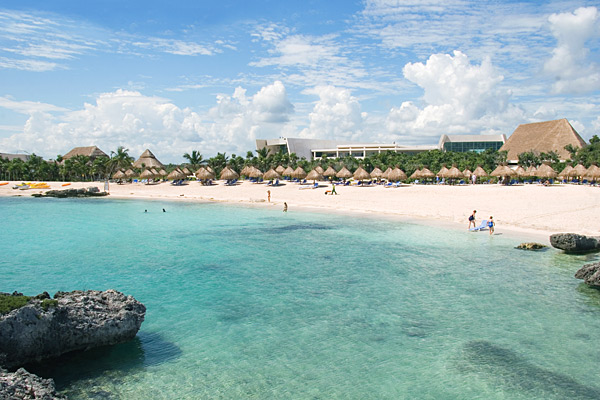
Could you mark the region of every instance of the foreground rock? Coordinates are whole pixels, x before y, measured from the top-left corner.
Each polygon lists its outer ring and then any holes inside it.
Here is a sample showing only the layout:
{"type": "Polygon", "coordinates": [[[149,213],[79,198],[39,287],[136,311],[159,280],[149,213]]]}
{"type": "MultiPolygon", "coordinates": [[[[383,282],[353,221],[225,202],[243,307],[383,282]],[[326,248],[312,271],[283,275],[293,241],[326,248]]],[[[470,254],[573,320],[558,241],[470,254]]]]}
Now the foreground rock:
{"type": "Polygon", "coordinates": [[[600,262],[596,263],[593,263],[585,265],[576,272],[575,277],[579,279],[583,279],[585,283],[592,286],[596,286],[600,287],[600,262]]]}
{"type": "Polygon", "coordinates": [[[105,291],[86,291],[60,292],[56,293],[53,300],[35,297],[26,305],[0,316],[0,366],[11,368],[21,366],[27,363],[55,357],[68,352],[124,342],[133,339],[137,333],[144,319],[146,309],[144,305],[133,298],[113,290],[105,291]]]}
{"type": "Polygon", "coordinates": [[[571,233],[561,233],[557,234],[550,235],[550,242],[553,247],[563,250],[568,253],[582,253],[600,250],[600,237],[587,236],[571,233]]]}
{"type": "Polygon", "coordinates": [[[32,194],[32,196],[37,197],[50,197],[61,198],[84,197],[95,197],[104,196],[108,195],[108,192],[100,192],[99,188],[92,186],[92,187],[76,189],[53,190],[49,190],[44,193],[40,193],[32,194]]]}
{"type": "Polygon", "coordinates": [[[530,243],[521,243],[520,245],[516,246],[516,249],[528,250],[532,250],[534,251],[543,249],[548,247],[542,244],[533,242],[528,242],[530,243]]]}
{"type": "Polygon", "coordinates": [[[35,399],[48,400],[63,400],[68,398],[57,393],[52,379],[44,379],[28,372],[22,368],[12,373],[0,368],[0,399],[18,399],[31,400],[35,399]]]}

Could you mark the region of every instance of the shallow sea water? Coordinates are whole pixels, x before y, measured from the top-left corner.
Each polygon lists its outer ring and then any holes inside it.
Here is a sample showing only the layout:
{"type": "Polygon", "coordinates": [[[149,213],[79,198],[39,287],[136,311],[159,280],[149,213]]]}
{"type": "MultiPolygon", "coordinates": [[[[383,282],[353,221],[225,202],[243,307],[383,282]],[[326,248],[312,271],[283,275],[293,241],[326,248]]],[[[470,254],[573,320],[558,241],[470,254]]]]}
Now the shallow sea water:
{"type": "Polygon", "coordinates": [[[349,216],[262,209],[226,205],[95,199],[78,200],[1,198],[2,226],[0,237],[0,291],[31,293],[113,288],[135,297],[147,306],[146,319],[135,341],[70,355],[54,362],[28,369],[55,380],[59,389],[73,399],[509,399],[600,399],[597,369],[600,356],[600,291],[588,288],[572,276],[582,264],[598,260],[598,256],[568,256],[552,249],[538,253],[515,250],[520,238],[430,227],[403,222],[349,216]]]}

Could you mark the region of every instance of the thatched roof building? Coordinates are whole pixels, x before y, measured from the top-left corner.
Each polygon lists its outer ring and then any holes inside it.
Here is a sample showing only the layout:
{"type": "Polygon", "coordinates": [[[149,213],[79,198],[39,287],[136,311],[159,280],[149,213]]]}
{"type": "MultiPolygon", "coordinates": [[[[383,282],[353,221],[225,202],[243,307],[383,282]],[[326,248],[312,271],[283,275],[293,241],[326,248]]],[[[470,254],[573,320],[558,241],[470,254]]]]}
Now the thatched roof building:
{"type": "Polygon", "coordinates": [[[501,148],[500,151],[508,151],[507,160],[512,163],[518,162],[518,155],[522,153],[531,151],[538,154],[542,152],[548,153],[554,151],[558,154],[561,160],[566,160],[570,158],[570,153],[564,147],[570,144],[576,148],[581,148],[585,146],[585,142],[566,119],[535,123],[523,124],[519,125],[501,148]]]}
{"type": "Polygon", "coordinates": [[[63,156],[63,160],[69,159],[76,156],[81,155],[88,156],[92,160],[98,157],[108,157],[108,155],[96,146],[89,146],[85,147],[76,147],[71,150],[63,156]]]}
{"type": "Polygon", "coordinates": [[[164,166],[154,155],[148,148],[142,154],[138,160],[134,162],[133,166],[136,168],[142,168],[143,163],[145,168],[164,168],[164,166]]]}

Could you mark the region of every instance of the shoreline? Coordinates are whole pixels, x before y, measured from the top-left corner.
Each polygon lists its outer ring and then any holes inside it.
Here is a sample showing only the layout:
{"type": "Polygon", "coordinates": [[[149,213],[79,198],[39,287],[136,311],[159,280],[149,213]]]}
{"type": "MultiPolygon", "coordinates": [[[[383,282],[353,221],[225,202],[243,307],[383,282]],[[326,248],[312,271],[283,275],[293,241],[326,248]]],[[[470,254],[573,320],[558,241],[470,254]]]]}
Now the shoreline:
{"type": "MultiPolygon", "coordinates": [[[[328,183],[321,183],[317,189],[300,190],[300,184],[285,182],[282,186],[274,187],[248,182],[242,182],[235,186],[225,186],[221,180],[211,186],[203,186],[199,182],[191,181],[185,186],[172,186],[168,181],[146,186],[140,183],[110,184],[108,198],[150,200],[204,202],[213,202],[283,209],[283,203],[287,202],[291,212],[295,209],[309,212],[354,215],[398,220],[433,226],[444,226],[463,231],[468,224],[467,219],[473,209],[477,209],[477,225],[492,214],[497,225],[496,232],[510,235],[531,237],[548,245],[550,235],[554,233],[569,232],[595,236],[600,235],[596,221],[600,220],[600,188],[581,185],[556,185],[549,187],[538,185],[520,185],[507,187],[499,185],[473,185],[457,186],[435,185],[405,185],[399,188],[340,186],[336,187],[338,195],[324,195],[332,186],[328,183]],[[271,202],[267,202],[267,190],[271,190],[271,202]]],[[[12,190],[19,181],[0,186],[0,197],[29,196],[34,193],[42,193],[49,189],[12,190]]],[[[73,182],[63,188],[64,182],[47,182],[52,190],[95,186],[103,191],[104,182],[73,182]]]]}

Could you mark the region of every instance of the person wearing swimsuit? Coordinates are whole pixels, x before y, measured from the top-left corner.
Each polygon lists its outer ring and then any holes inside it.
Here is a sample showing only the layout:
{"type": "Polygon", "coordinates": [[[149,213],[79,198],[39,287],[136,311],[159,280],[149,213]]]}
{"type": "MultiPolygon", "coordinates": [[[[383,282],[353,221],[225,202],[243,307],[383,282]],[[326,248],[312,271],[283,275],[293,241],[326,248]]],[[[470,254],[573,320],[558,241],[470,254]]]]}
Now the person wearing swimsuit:
{"type": "Polygon", "coordinates": [[[487,224],[489,229],[489,233],[491,236],[494,232],[495,223],[493,219],[493,216],[490,216],[490,218],[487,222],[487,224]]]}
{"type": "Polygon", "coordinates": [[[468,217],[469,224],[468,229],[472,228],[471,227],[471,223],[472,224],[474,229],[476,227],[475,218],[476,210],[473,210],[473,211],[472,215],[468,217]]]}

